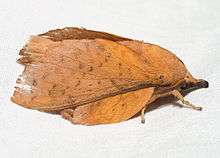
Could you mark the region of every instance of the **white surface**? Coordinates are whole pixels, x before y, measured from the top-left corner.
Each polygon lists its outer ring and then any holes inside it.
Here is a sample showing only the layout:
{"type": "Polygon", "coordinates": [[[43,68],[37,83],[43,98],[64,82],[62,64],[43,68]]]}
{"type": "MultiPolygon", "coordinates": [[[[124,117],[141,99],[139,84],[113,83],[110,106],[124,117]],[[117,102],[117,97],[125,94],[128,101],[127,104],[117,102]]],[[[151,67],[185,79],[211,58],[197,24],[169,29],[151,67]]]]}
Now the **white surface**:
{"type": "Polygon", "coordinates": [[[219,103],[220,69],[220,0],[184,0],[180,1],[174,0],[167,1],[163,0],[123,0],[119,1],[105,0],[70,1],[54,0],[41,1],[19,0],[0,0],[0,108],[0,158],[58,158],[62,157],[67,158],[101,157],[110,158],[120,157],[140,158],[144,157],[171,158],[191,158],[195,157],[202,158],[217,158],[220,154],[220,107],[219,103]],[[182,59],[194,76],[207,79],[210,83],[210,89],[202,89],[191,93],[186,98],[195,104],[204,106],[204,112],[198,112],[183,108],[170,105],[157,109],[146,114],[146,124],[140,124],[140,117],[121,123],[112,125],[86,126],[72,125],[58,116],[25,109],[10,102],[10,98],[17,77],[24,68],[15,62],[18,57],[18,52],[30,35],[38,34],[48,30],[66,26],[81,26],[90,29],[101,30],[144,41],[157,44],[174,52],[182,59]]]}

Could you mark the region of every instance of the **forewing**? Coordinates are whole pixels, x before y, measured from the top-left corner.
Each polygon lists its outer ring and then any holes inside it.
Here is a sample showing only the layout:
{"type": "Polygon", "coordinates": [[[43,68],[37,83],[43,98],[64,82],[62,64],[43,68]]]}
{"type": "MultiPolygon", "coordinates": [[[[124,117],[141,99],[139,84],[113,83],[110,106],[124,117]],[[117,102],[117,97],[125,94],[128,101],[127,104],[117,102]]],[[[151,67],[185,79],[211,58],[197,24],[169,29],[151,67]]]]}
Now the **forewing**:
{"type": "Polygon", "coordinates": [[[84,124],[89,125],[102,124],[115,123],[127,120],[133,116],[143,108],[149,101],[152,95],[154,90],[153,89],[155,88],[146,88],[148,89],[143,89],[132,92],[126,93],[127,94],[122,94],[112,97],[107,98],[99,101],[82,106],[79,106],[74,109],[73,117],[72,122],[76,124],[84,124]]]}
{"type": "MultiPolygon", "coordinates": [[[[136,53],[130,49],[122,45],[112,41],[99,39],[93,40],[67,40],[56,42],[40,37],[32,37],[30,41],[27,45],[19,61],[25,65],[25,69],[23,73],[17,81],[18,85],[11,100],[25,107],[41,110],[57,110],[82,105],[120,94],[126,93],[128,88],[136,87],[136,90],[139,89],[138,85],[148,84],[149,75],[145,73],[146,66],[136,53]]],[[[149,87],[152,85],[149,82],[149,87]]]]}
{"type": "Polygon", "coordinates": [[[152,80],[150,82],[158,86],[172,86],[176,84],[176,83],[184,78],[186,73],[186,69],[183,63],[171,52],[156,45],[145,43],[142,41],[138,41],[104,32],[89,30],[82,28],[70,27],[66,27],[68,28],[52,30],[40,35],[46,38],[50,39],[54,41],[60,41],[68,39],[104,39],[113,41],[119,43],[128,47],[137,53],[141,59],[145,62],[145,65],[149,65],[145,71],[145,73],[149,75],[148,80],[152,80]]]}

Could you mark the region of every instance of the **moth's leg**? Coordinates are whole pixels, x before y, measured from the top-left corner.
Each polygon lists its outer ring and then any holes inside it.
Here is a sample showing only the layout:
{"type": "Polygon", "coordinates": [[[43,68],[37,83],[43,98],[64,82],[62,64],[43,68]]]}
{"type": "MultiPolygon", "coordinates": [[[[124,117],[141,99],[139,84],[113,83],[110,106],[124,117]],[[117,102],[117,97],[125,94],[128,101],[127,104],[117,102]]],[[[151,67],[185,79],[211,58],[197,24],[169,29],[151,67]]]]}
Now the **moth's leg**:
{"type": "Polygon", "coordinates": [[[145,123],[145,116],[144,118],[145,113],[146,105],[143,109],[142,107],[141,114],[141,123],[145,123]]]}
{"type": "Polygon", "coordinates": [[[188,101],[184,99],[184,98],[181,93],[177,90],[173,90],[171,93],[171,94],[181,101],[185,106],[195,110],[201,111],[202,109],[202,107],[199,107],[194,105],[188,101]]]}
{"type": "Polygon", "coordinates": [[[72,123],[74,123],[73,118],[74,110],[72,109],[65,109],[60,112],[60,113],[63,118],[70,121],[72,123]]]}

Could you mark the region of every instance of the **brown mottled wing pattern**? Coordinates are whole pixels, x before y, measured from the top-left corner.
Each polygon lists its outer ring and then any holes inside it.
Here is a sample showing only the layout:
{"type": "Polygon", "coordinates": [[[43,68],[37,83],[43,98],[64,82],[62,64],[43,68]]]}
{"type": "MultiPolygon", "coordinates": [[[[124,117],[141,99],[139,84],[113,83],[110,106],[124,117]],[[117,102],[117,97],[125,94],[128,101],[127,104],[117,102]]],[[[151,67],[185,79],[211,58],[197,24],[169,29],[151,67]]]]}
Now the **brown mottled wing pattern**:
{"type": "MultiPolygon", "coordinates": [[[[65,27],[67,28],[52,30],[50,31],[40,35],[41,36],[50,39],[54,41],[60,41],[68,39],[104,39],[113,41],[121,44],[128,47],[137,53],[139,57],[140,58],[144,60],[148,66],[147,73],[154,79],[158,80],[158,76],[163,82],[162,85],[171,85],[177,82],[184,77],[185,73],[186,73],[184,64],[171,52],[167,50],[156,45],[151,44],[123,37],[104,32],[89,30],[80,28],[72,27],[65,27]],[[172,76],[172,74],[169,74],[172,69],[173,74],[181,74],[183,75],[178,75],[172,76]],[[160,72],[157,77],[156,78],[154,77],[158,74],[153,74],[156,72],[160,72]]],[[[159,83],[158,86],[160,85],[159,83]]]]}
{"type": "MultiPolygon", "coordinates": [[[[111,41],[99,39],[95,40],[66,40],[58,42],[54,42],[48,39],[37,37],[32,37],[32,38],[26,47],[26,51],[24,57],[26,58],[24,63],[26,67],[22,75],[18,80],[18,85],[12,98],[13,101],[26,107],[41,110],[57,110],[80,105],[106,98],[112,96],[128,92],[127,89],[136,87],[136,90],[139,89],[138,85],[143,86],[144,82],[148,88],[148,76],[144,71],[146,68],[135,52],[124,46],[111,41]]],[[[22,57],[20,61],[22,62],[22,57]]]]}

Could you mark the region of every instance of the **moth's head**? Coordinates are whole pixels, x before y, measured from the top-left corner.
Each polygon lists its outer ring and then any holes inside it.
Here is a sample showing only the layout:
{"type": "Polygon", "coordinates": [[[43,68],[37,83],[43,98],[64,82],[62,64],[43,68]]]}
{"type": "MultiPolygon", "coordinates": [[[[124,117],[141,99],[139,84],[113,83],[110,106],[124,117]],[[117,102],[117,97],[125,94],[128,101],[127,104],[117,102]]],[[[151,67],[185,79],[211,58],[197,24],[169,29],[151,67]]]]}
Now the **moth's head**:
{"type": "Polygon", "coordinates": [[[182,91],[189,91],[198,89],[203,88],[207,88],[209,87],[209,83],[205,80],[201,79],[196,79],[188,72],[187,72],[183,82],[179,85],[179,90],[182,91]]]}

